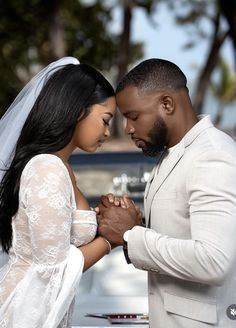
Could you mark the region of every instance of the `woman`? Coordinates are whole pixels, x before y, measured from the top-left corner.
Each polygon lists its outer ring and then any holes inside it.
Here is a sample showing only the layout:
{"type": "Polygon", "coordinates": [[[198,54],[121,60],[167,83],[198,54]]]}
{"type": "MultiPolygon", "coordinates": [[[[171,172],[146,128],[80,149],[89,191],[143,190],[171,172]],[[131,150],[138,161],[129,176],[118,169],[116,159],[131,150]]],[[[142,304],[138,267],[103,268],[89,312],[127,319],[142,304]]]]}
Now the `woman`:
{"type": "Polygon", "coordinates": [[[3,251],[9,253],[9,261],[0,271],[0,327],[31,328],[70,327],[74,295],[82,273],[110,251],[111,247],[108,241],[101,237],[96,237],[96,214],[90,209],[87,201],[76,185],[74,174],[68,163],[69,156],[77,147],[85,151],[93,152],[110,136],[109,123],[113,116],[116,107],[113,89],[107,80],[95,69],[85,64],[79,64],[78,60],[72,57],[65,57],[48,66],[26,85],[0,122],[0,144],[3,145],[0,151],[1,174],[0,179],[0,238],[3,251]]]}

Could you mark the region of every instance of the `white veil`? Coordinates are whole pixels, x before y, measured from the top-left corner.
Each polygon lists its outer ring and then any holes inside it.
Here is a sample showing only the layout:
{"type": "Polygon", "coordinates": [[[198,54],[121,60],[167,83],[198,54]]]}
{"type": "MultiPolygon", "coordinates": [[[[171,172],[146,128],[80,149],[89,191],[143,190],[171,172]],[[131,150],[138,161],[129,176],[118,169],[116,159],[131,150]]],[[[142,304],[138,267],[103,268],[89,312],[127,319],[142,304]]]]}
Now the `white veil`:
{"type": "Polygon", "coordinates": [[[34,77],[30,81],[21,91],[17,96],[6,112],[0,120],[0,184],[5,172],[5,171],[10,165],[14,155],[14,150],[24,124],[45,82],[48,78],[53,73],[58,69],[65,65],[70,64],[76,65],[80,63],[76,58],[72,57],[64,57],[50,64],[42,70],[34,77]]]}

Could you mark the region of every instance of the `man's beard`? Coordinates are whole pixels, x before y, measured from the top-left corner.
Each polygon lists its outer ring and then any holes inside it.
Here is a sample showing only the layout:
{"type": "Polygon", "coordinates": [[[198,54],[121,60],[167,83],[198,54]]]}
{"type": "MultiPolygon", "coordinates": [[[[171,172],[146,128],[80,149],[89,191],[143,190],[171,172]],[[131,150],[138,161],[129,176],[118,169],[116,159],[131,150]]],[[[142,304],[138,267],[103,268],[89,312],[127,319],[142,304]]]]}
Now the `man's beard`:
{"type": "Polygon", "coordinates": [[[148,134],[149,139],[150,137],[150,142],[145,142],[145,147],[141,149],[146,156],[154,157],[157,156],[161,152],[165,150],[166,149],[168,130],[166,124],[162,118],[163,117],[158,116],[153,126],[148,134]]]}

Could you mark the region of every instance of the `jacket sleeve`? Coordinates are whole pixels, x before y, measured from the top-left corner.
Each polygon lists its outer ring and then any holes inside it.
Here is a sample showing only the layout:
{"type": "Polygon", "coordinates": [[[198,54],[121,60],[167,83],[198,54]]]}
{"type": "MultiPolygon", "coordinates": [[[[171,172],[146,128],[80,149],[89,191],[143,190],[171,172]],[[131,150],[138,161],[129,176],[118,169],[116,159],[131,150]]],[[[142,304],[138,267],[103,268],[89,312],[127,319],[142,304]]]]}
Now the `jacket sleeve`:
{"type": "MultiPolygon", "coordinates": [[[[191,239],[183,240],[163,235],[151,229],[139,227],[134,227],[131,231],[129,237],[128,249],[130,258],[135,267],[152,272],[157,272],[161,274],[167,274],[182,279],[216,285],[221,285],[235,262],[236,258],[236,158],[223,152],[211,151],[197,159],[192,165],[191,171],[186,179],[186,185],[189,208],[189,221],[191,232],[191,239]]],[[[168,208],[167,211],[167,216],[166,220],[168,220],[168,208]]]]}

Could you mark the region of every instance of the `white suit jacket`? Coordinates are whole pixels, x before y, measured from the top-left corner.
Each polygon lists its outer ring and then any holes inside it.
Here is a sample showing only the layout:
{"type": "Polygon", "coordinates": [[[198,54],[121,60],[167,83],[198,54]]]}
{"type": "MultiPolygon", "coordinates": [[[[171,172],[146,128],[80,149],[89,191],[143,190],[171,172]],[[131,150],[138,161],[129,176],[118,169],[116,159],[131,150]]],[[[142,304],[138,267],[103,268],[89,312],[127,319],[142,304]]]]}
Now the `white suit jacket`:
{"type": "Polygon", "coordinates": [[[236,316],[233,315],[236,302],[236,144],[229,136],[214,127],[208,115],[199,121],[185,136],[170,154],[156,176],[152,173],[146,187],[144,203],[147,228],[141,227],[135,227],[129,232],[128,251],[131,261],[136,268],[148,271],[148,285],[150,328],[197,328],[210,327],[231,328],[236,327],[236,316]]]}

